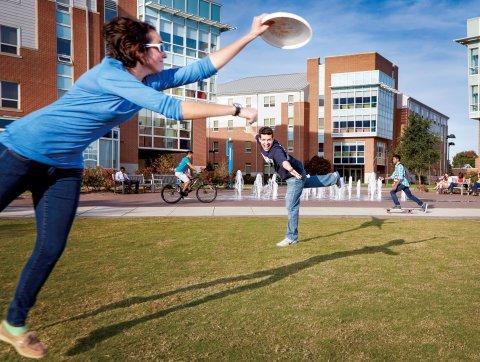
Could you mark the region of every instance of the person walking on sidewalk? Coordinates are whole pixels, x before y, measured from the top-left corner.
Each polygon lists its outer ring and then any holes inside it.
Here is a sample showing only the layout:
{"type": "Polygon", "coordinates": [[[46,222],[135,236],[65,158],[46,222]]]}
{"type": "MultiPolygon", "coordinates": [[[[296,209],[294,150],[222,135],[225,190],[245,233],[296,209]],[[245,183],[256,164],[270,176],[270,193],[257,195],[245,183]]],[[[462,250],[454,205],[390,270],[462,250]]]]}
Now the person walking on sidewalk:
{"type": "Polygon", "coordinates": [[[252,134],[259,146],[260,152],[266,162],[274,166],[275,171],[281,180],[287,182],[287,192],[285,198],[288,215],[288,220],[285,238],[276,244],[279,247],[284,247],[298,243],[298,224],[300,203],[300,199],[303,189],[308,188],[328,187],[336,184],[339,188],[344,186],[343,181],[338,172],[331,173],[324,175],[311,176],[307,175],[303,165],[300,161],[289,155],[285,149],[274,137],[272,128],[268,127],[261,127],[257,135],[251,126],[255,122],[250,122],[246,128],[246,132],[252,134]]]}
{"type": "Polygon", "coordinates": [[[411,200],[418,204],[421,209],[425,212],[427,212],[428,204],[419,199],[412,194],[410,190],[410,181],[408,180],[407,173],[405,167],[400,163],[401,157],[397,154],[393,154],[392,161],[395,166],[395,169],[391,176],[385,178],[386,180],[391,179],[394,181],[392,188],[390,192],[391,197],[394,203],[393,209],[401,210],[401,206],[397,196],[398,191],[404,191],[407,197],[411,200]]]}

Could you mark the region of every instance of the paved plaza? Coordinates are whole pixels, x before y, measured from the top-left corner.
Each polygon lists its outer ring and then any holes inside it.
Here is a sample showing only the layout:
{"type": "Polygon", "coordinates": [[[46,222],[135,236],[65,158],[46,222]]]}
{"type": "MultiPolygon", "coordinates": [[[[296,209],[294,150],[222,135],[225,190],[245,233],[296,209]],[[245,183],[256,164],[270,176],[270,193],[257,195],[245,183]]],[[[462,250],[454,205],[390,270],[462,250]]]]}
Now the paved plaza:
{"type": "MultiPolygon", "coordinates": [[[[157,216],[170,217],[193,216],[211,216],[215,217],[226,216],[282,216],[287,214],[284,204],[285,187],[280,187],[278,200],[256,200],[251,195],[251,190],[244,190],[242,200],[236,200],[234,190],[220,190],[217,199],[211,204],[201,204],[192,193],[185,199],[174,205],[166,204],[161,198],[160,193],[121,194],[115,194],[106,192],[98,193],[82,193],[77,215],[81,217],[140,217],[157,216]]],[[[413,192],[420,198],[429,204],[428,213],[416,212],[409,214],[387,214],[385,208],[393,206],[387,190],[383,191],[381,201],[367,201],[367,189],[362,189],[361,200],[356,199],[356,195],[350,200],[343,201],[310,199],[301,201],[301,215],[310,216],[347,216],[404,217],[436,217],[459,218],[480,218],[480,196],[464,195],[455,194],[451,195],[439,195],[433,192],[413,192]]],[[[31,196],[24,195],[12,203],[7,209],[0,213],[0,217],[34,217],[31,196]]],[[[403,207],[416,207],[414,203],[408,201],[402,203],[403,207]]]]}

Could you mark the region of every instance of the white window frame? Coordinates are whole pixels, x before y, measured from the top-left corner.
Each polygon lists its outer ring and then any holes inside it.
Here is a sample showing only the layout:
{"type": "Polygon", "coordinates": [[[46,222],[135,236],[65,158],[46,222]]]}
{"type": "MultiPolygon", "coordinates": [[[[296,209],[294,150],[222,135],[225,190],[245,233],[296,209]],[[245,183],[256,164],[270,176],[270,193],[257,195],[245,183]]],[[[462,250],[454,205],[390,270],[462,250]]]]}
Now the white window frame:
{"type": "Polygon", "coordinates": [[[213,132],[218,132],[219,130],[219,121],[217,120],[213,120],[213,124],[212,129],[213,127],[213,132]]]}
{"type": "Polygon", "coordinates": [[[0,108],[7,109],[12,109],[19,110],[21,109],[21,105],[20,101],[21,97],[20,88],[20,83],[4,80],[2,82],[0,79],[0,108]],[[17,84],[17,89],[18,99],[4,98],[2,94],[1,93],[1,83],[4,82],[5,82],[17,84]],[[3,100],[10,101],[17,101],[17,108],[9,107],[4,107],[2,106],[3,100]]]}
{"type": "Polygon", "coordinates": [[[251,154],[252,152],[252,142],[250,141],[245,141],[245,147],[244,149],[246,154],[251,154]],[[246,146],[249,144],[249,147],[246,146]]]}
{"type": "Polygon", "coordinates": [[[18,27],[2,24],[0,24],[0,27],[8,27],[13,28],[17,30],[17,42],[15,45],[1,42],[1,29],[0,32],[0,45],[5,45],[9,46],[16,47],[16,53],[2,52],[0,50],[0,54],[19,55],[20,55],[20,30],[18,27]]]}

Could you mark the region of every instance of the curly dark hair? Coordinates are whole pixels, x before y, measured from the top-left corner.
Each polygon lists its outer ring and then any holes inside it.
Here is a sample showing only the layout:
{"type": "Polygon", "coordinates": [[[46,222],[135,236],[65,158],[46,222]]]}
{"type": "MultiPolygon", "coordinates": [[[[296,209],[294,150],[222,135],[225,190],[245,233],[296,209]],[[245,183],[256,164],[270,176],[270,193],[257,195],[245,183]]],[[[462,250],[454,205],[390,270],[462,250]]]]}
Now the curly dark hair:
{"type": "Polygon", "coordinates": [[[106,51],[107,55],[122,62],[125,67],[130,68],[135,67],[138,61],[141,65],[145,64],[144,59],[148,50],[144,45],[149,43],[148,34],[150,30],[156,30],[155,27],[145,22],[143,22],[126,17],[117,17],[103,25],[103,34],[106,44],[106,51]]]}

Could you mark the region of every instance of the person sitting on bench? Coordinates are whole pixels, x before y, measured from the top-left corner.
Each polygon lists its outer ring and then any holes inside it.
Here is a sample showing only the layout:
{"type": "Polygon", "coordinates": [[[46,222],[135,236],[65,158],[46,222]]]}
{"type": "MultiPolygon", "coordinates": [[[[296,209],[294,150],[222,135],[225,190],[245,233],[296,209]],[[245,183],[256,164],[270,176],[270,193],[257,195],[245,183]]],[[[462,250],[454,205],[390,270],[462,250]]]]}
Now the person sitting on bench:
{"type": "Polygon", "coordinates": [[[115,173],[115,181],[118,182],[122,182],[131,189],[131,185],[134,184],[135,186],[135,190],[134,192],[138,194],[139,186],[139,182],[138,180],[134,180],[132,181],[126,172],[125,168],[121,167],[119,171],[115,173]]]}

